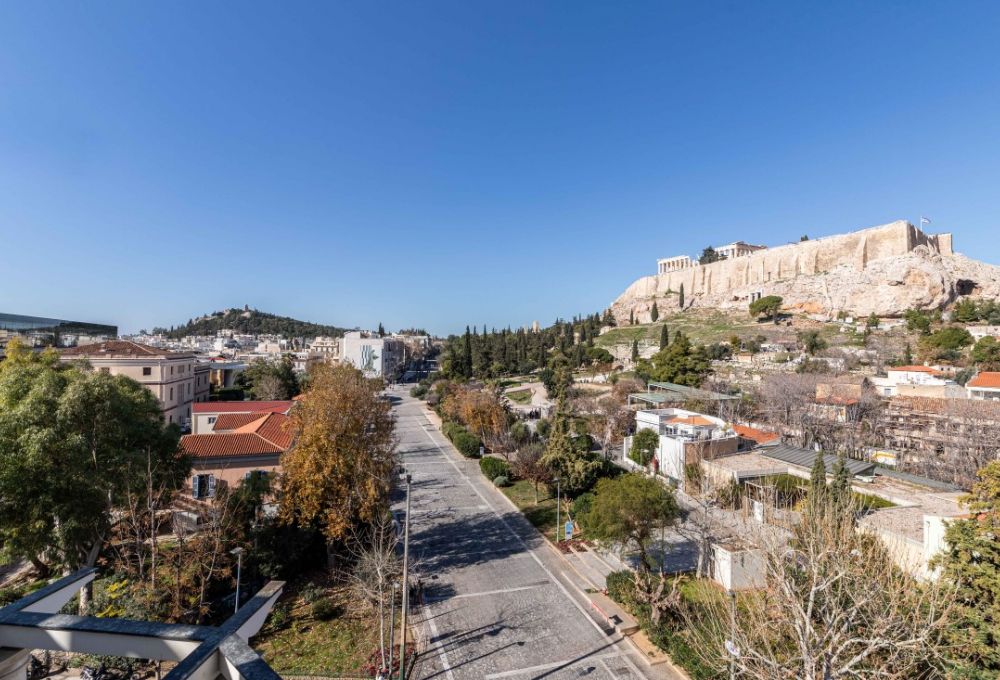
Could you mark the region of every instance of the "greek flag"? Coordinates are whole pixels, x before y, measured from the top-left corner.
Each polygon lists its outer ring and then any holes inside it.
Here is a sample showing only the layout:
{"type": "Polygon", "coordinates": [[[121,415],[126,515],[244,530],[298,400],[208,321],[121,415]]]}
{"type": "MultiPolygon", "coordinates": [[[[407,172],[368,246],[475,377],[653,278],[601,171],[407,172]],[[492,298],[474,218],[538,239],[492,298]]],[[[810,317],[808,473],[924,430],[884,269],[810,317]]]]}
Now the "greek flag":
{"type": "Polygon", "coordinates": [[[931,219],[921,216],[920,218],[920,222],[921,226],[928,225],[931,223],[931,219]]]}

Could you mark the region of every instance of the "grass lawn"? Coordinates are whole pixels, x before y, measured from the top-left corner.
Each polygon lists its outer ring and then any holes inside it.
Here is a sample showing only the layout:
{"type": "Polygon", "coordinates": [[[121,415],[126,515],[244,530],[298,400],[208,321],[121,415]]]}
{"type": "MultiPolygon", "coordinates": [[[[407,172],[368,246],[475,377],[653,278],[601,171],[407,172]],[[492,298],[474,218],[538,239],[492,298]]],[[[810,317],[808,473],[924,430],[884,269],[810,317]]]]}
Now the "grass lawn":
{"type": "Polygon", "coordinates": [[[515,403],[522,404],[527,404],[531,402],[532,394],[532,389],[524,389],[522,390],[517,390],[505,393],[505,396],[515,403]]]}
{"type": "Polygon", "coordinates": [[[298,586],[287,590],[276,606],[287,612],[285,620],[277,625],[268,624],[254,641],[254,647],[280,675],[302,675],[335,676],[346,674],[361,674],[370,654],[378,647],[378,620],[375,614],[359,610],[349,591],[342,586],[329,589],[326,594],[339,605],[340,613],[329,621],[319,621],[312,616],[311,606],[299,596],[298,586]]]}
{"type": "Polygon", "coordinates": [[[532,483],[524,480],[519,480],[501,490],[539,531],[550,540],[554,539],[556,519],[556,505],[554,489],[550,491],[545,485],[539,485],[538,499],[539,503],[535,504],[535,495],[532,483]]]}

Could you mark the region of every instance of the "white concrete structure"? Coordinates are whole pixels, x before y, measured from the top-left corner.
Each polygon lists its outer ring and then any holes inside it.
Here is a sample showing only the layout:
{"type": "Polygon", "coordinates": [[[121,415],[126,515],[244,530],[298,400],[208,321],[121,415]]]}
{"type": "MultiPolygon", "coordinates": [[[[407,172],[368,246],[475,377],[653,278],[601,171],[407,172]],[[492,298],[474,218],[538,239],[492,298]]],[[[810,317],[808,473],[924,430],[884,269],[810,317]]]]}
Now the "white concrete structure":
{"type": "Polygon", "coordinates": [[[977,341],[985,337],[992,337],[1000,340],[1000,326],[994,325],[972,325],[965,328],[973,337],[977,341]]]}
{"type": "Polygon", "coordinates": [[[739,540],[732,540],[712,544],[711,578],[728,591],[736,591],[762,587],[765,583],[765,569],[764,558],[760,550],[752,547],[739,540]]]}
{"type": "MultiPolygon", "coordinates": [[[[699,463],[703,460],[736,453],[739,445],[739,438],[734,429],[721,419],[677,408],[640,410],[636,414],[636,432],[646,429],[654,430],[659,436],[659,445],[654,457],[658,472],[667,477],[682,489],[685,483],[685,465],[699,463]]],[[[624,451],[626,458],[631,447],[633,437],[626,437],[624,451]]]]}
{"type": "Polygon", "coordinates": [[[330,361],[338,360],[340,356],[340,339],[326,336],[321,336],[315,338],[309,346],[309,351],[315,354],[317,354],[330,361]]]}
{"type": "Polygon", "coordinates": [[[59,614],[59,610],[94,579],[97,569],[87,568],[60,579],[0,609],[0,680],[25,680],[29,651],[34,649],[170,661],[177,664],[163,676],[163,680],[207,680],[218,678],[229,680],[280,680],[280,676],[248,645],[249,639],[258,633],[283,589],[284,582],[271,581],[239,607],[238,611],[220,626],[190,625],[59,614]]]}
{"type": "Polygon", "coordinates": [[[965,394],[961,387],[940,370],[927,366],[912,365],[887,368],[887,377],[876,376],[869,380],[881,396],[914,396],[962,398],[965,394]]]}
{"type": "Polygon", "coordinates": [[[401,368],[404,360],[405,345],[400,340],[388,337],[380,337],[376,334],[357,331],[347,332],[341,340],[340,357],[341,361],[359,369],[368,377],[394,378],[401,368]]]}

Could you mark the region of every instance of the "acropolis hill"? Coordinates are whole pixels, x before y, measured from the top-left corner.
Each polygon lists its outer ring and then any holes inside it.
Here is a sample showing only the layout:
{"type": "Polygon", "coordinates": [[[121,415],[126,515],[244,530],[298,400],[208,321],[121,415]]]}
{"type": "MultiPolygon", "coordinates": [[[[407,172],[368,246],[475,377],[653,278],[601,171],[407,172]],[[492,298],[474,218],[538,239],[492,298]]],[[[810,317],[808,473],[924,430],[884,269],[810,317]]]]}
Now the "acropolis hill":
{"type": "Polygon", "coordinates": [[[637,279],[610,307],[619,323],[627,321],[631,312],[639,322],[648,322],[654,299],[661,313],[678,308],[678,293],[683,285],[685,307],[746,310],[750,301],[766,295],[782,296],[784,310],[833,318],[840,312],[858,315],[900,316],[909,308],[944,309],[960,295],[1000,297],[1000,268],[953,253],[951,233],[927,234],[903,220],[843,234],[768,248],[739,243],[724,247],[727,259],[703,265],[683,255],[657,261],[657,273],[637,279]]]}

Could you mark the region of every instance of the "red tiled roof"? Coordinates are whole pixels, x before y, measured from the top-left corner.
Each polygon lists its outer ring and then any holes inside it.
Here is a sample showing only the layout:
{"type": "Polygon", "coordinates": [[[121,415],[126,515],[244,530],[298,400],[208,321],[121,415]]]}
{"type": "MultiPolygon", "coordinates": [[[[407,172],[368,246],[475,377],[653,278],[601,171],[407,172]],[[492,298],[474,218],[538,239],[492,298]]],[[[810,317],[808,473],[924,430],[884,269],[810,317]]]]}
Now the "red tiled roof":
{"type": "Polygon", "coordinates": [[[61,351],[61,355],[68,357],[90,357],[147,358],[170,358],[184,356],[194,356],[189,353],[183,352],[173,352],[130,341],[120,341],[116,340],[73,347],[61,351]]]}
{"type": "Polygon", "coordinates": [[[283,401],[226,401],[193,403],[192,408],[194,414],[219,413],[286,413],[295,402],[285,400],[283,401]]]}
{"type": "Polygon", "coordinates": [[[204,457],[216,458],[281,453],[291,447],[294,437],[290,427],[290,418],[282,414],[270,413],[257,413],[255,418],[231,432],[190,435],[186,435],[181,438],[181,446],[185,452],[197,458],[204,457]]]}
{"type": "Polygon", "coordinates": [[[980,372],[966,384],[970,387],[995,388],[1000,388],[1000,372],[980,372]]]}
{"type": "Polygon", "coordinates": [[[734,431],[743,438],[752,440],[761,445],[769,443],[780,439],[780,435],[777,433],[768,432],[747,426],[738,424],[733,426],[734,431]]]}
{"type": "Polygon", "coordinates": [[[257,412],[251,412],[249,413],[221,413],[217,418],[212,428],[214,432],[218,433],[236,430],[252,422],[260,419],[264,414],[257,412]]]}
{"type": "Polygon", "coordinates": [[[887,371],[924,372],[922,373],[939,374],[942,372],[928,366],[916,365],[910,365],[906,366],[887,367],[887,371]]]}
{"type": "Polygon", "coordinates": [[[282,449],[258,435],[251,433],[227,433],[225,434],[208,434],[186,435],[181,438],[181,445],[184,451],[195,458],[210,458],[233,457],[283,453],[282,449]]]}
{"type": "Polygon", "coordinates": [[[685,424],[695,426],[714,426],[715,423],[701,416],[692,416],[688,417],[676,417],[666,421],[669,423],[674,423],[685,424]]]}

